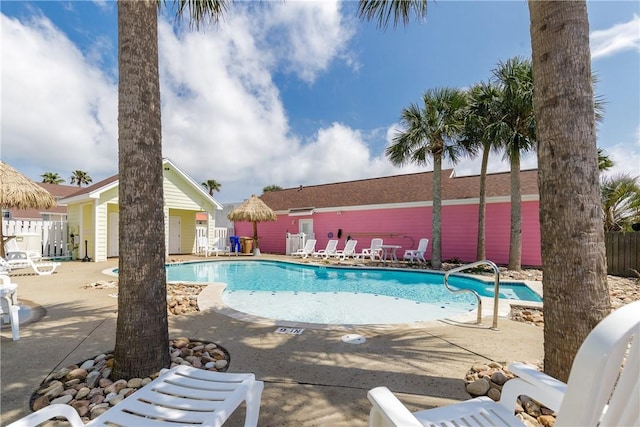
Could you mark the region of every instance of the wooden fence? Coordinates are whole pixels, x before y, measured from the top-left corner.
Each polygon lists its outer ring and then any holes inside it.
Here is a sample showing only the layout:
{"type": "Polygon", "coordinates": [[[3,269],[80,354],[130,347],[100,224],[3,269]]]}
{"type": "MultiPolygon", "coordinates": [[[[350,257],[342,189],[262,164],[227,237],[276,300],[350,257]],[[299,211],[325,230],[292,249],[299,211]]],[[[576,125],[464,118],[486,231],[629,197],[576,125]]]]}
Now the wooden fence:
{"type": "Polygon", "coordinates": [[[636,273],[632,270],[640,271],[640,232],[625,233],[621,232],[606,232],[605,234],[608,274],[625,277],[637,277],[636,273]]]}

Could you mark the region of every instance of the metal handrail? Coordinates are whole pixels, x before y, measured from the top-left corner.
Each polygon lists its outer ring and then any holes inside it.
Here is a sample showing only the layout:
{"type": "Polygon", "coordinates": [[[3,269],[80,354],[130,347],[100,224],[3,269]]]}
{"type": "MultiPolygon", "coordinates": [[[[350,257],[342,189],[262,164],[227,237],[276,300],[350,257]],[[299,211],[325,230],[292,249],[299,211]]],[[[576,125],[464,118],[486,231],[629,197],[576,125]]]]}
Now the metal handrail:
{"type": "Polygon", "coordinates": [[[470,289],[453,289],[448,283],[448,278],[450,274],[455,273],[482,265],[488,265],[492,267],[494,271],[494,304],[492,329],[497,329],[499,294],[499,269],[494,262],[487,260],[482,260],[473,263],[464,265],[453,269],[446,272],[444,278],[444,284],[447,289],[453,293],[468,292],[472,293],[477,298],[478,304],[478,311],[476,324],[480,325],[482,317],[482,301],[478,293],[470,289]]]}

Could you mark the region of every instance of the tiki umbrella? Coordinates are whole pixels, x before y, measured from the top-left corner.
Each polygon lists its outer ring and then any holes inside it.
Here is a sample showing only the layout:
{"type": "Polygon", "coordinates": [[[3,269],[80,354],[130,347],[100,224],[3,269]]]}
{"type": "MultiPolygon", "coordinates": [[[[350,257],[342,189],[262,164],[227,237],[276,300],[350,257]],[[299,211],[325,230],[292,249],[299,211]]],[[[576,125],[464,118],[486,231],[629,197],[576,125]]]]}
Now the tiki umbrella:
{"type": "MultiPolygon", "coordinates": [[[[262,200],[255,195],[252,195],[251,197],[238,207],[228,214],[228,219],[232,221],[249,221],[253,222],[253,237],[255,245],[255,249],[258,250],[258,245],[257,222],[276,221],[277,217],[273,210],[266,205],[262,200]]],[[[256,253],[260,253],[257,250],[256,253]]]]}
{"type": "MultiPolygon", "coordinates": [[[[7,164],[0,161],[0,208],[34,209],[45,208],[50,208],[57,205],[55,198],[46,190],[7,164]]],[[[4,246],[3,228],[0,223],[0,256],[5,257],[4,246]]]]}

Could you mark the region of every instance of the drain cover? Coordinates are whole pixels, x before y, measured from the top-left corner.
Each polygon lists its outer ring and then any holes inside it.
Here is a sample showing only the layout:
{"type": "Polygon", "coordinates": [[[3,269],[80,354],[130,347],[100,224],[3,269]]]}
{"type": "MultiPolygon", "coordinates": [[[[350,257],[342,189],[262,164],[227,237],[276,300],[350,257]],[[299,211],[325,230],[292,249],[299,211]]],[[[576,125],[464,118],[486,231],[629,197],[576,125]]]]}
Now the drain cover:
{"type": "Polygon", "coordinates": [[[366,341],[365,337],[362,336],[357,334],[350,334],[342,336],[341,340],[346,343],[353,344],[361,344],[365,342],[366,341]]]}

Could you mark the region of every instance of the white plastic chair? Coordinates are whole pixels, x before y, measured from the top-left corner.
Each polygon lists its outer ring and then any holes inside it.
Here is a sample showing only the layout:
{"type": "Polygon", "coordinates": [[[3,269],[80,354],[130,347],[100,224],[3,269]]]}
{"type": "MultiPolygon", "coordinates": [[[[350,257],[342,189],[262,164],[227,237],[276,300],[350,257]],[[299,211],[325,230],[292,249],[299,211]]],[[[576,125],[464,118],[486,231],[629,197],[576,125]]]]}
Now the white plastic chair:
{"type": "Polygon", "coordinates": [[[296,251],[291,253],[292,256],[301,256],[302,258],[306,258],[313,253],[315,249],[316,241],[315,239],[308,239],[306,242],[304,247],[296,251]]]}
{"type": "Polygon", "coordinates": [[[377,260],[382,260],[382,250],[381,246],[383,245],[383,239],[379,238],[375,238],[371,240],[371,244],[370,248],[366,248],[362,250],[362,253],[358,256],[362,256],[364,258],[369,258],[372,260],[379,259],[377,260]]]}
{"type": "Polygon", "coordinates": [[[197,237],[197,242],[196,255],[204,254],[205,257],[207,257],[211,254],[215,254],[217,257],[219,252],[225,252],[217,246],[220,241],[220,237],[215,237],[210,246],[207,237],[197,237]]]}
{"type": "Polygon", "coordinates": [[[421,262],[426,263],[426,260],[424,256],[426,252],[429,240],[430,239],[424,238],[419,241],[418,249],[412,250],[406,250],[402,259],[409,260],[409,262],[414,262],[414,259],[421,262]]]}
{"type": "Polygon", "coordinates": [[[317,251],[313,252],[313,256],[316,257],[322,257],[326,259],[335,254],[339,241],[336,239],[332,239],[328,241],[328,242],[325,249],[321,249],[317,251]]]}
{"type": "Polygon", "coordinates": [[[339,259],[344,260],[348,257],[353,257],[357,259],[358,255],[356,251],[357,240],[350,239],[345,243],[345,247],[341,250],[337,250],[334,256],[339,259]]]}
{"type": "MultiPolygon", "coordinates": [[[[244,400],[246,406],[245,427],[257,426],[259,414],[261,395],[264,385],[262,381],[256,381],[254,374],[227,373],[213,372],[184,365],[180,365],[164,371],[158,378],[140,389],[90,422],[85,426],[101,426],[112,425],[138,427],[197,426],[221,426],[244,400]]],[[[85,427],[74,407],[64,404],[52,404],[9,425],[8,427],[33,427],[56,417],[66,418],[72,427],[85,427]]]]}
{"type": "Polygon", "coordinates": [[[15,341],[20,339],[19,326],[19,308],[17,298],[17,291],[18,285],[14,283],[11,283],[11,277],[0,273],[0,318],[3,323],[10,323],[12,332],[12,339],[15,341]]]}
{"type": "Polygon", "coordinates": [[[35,262],[33,259],[25,257],[6,260],[0,256],[0,271],[7,273],[11,272],[16,269],[27,268],[31,268],[37,275],[50,275],[54,273],[57,268],[61,264],[57,262],[47,261],[41,261],[35,262]]]}
{"type": "Polygon", "coordinates": [[[23,250],[19,248],[17,241],[13,238],[9,238],[4,244],[5,250],[5,254],[7,259],[27,258],[31,259],[35,261],[42,259],[42,255],[40,252],[32,250],[23,250]]]}
{"type": "Polygon", "coordinates": [[[505,382],[500,401],[495,402],[487,397],[480,397],[448,406],[412,413],[385,387],[379,387],[369,391],[368,397],[372,404],[369,426],[451,426],[455,425],[476,426],[484,425],[519,426],[523,425],[514,415],[516,400],[520,395],[526,395],[558,413],[554,426],[640,426],[640,300],[620,308],[608,316],[593,329],[576,354],[567,385],[538,371],[533,367],[522,364],[512,364],[508,368],[519,377],[505,382]]]}

